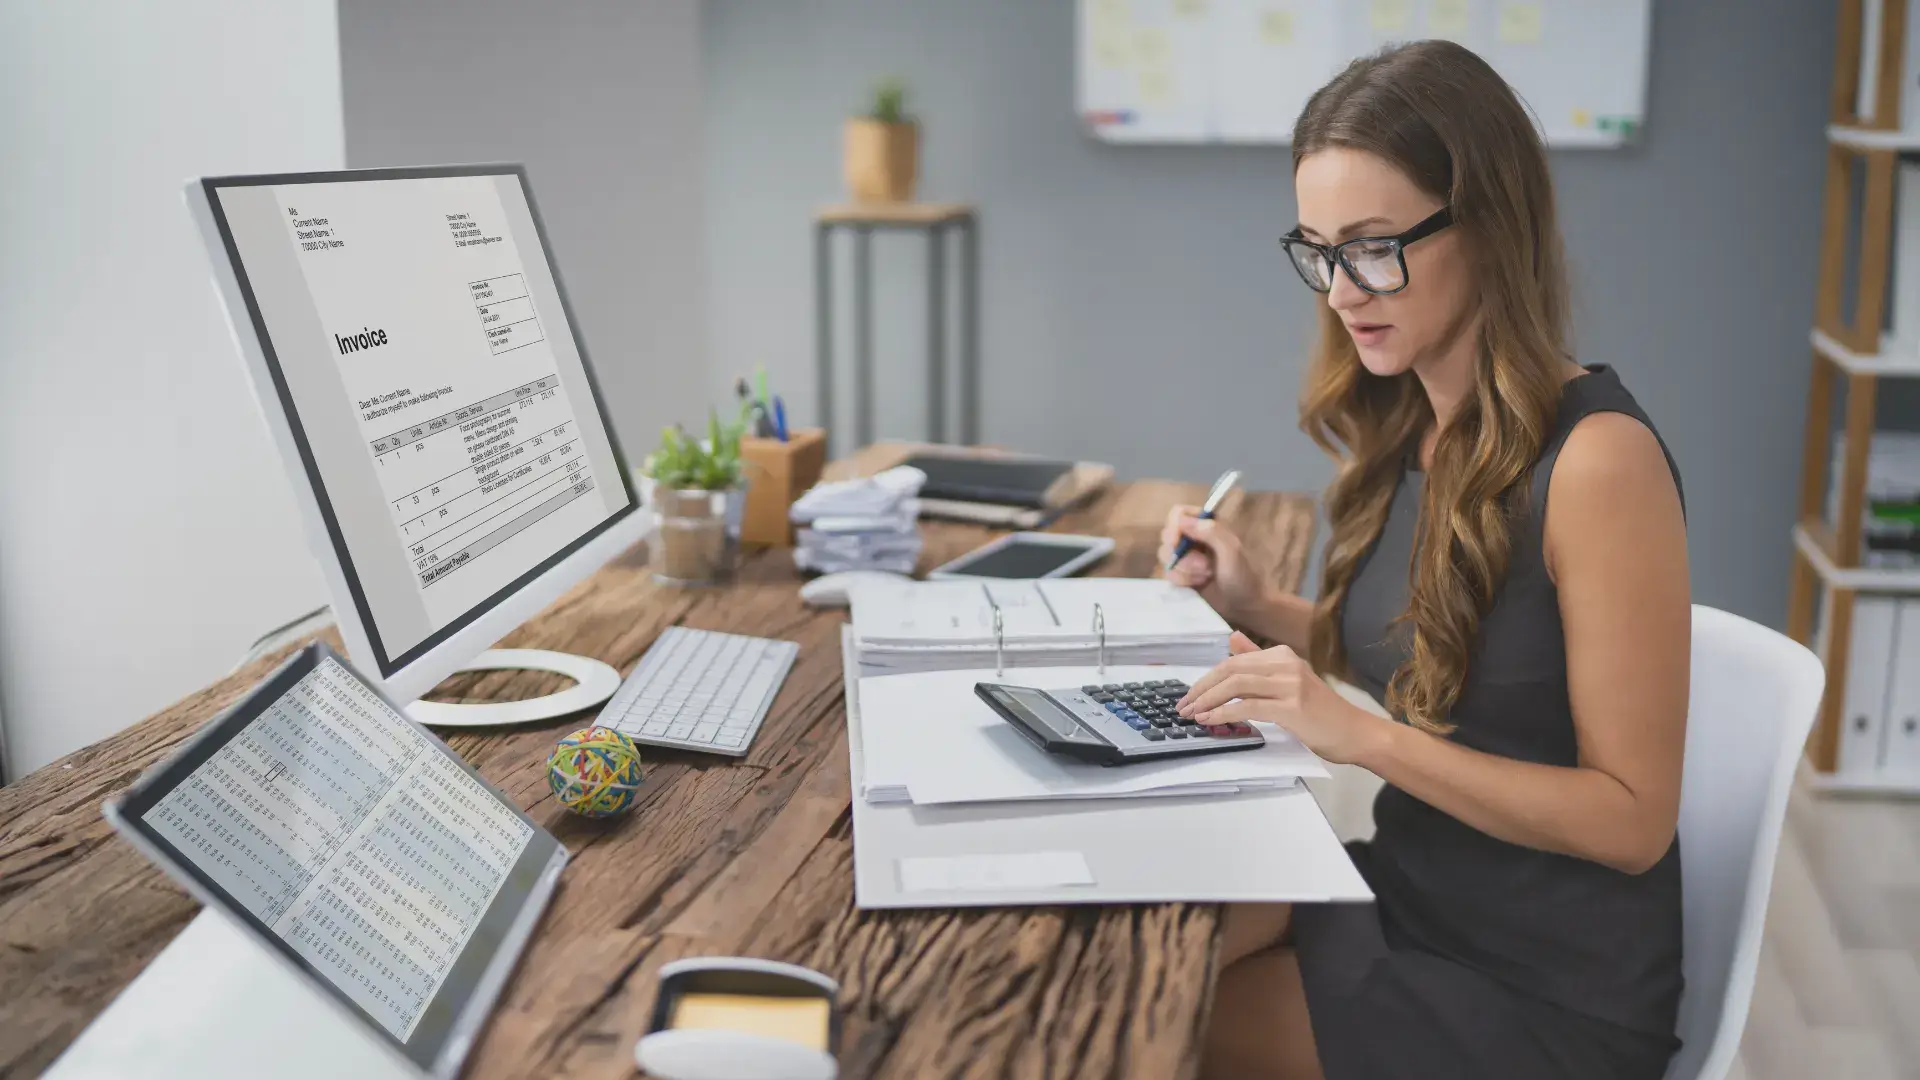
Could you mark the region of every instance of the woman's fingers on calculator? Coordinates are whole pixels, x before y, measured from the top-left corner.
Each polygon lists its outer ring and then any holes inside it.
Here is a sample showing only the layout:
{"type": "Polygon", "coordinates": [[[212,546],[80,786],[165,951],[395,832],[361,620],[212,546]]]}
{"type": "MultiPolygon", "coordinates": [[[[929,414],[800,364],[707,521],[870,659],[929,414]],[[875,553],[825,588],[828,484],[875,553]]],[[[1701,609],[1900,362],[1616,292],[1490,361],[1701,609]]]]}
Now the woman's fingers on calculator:
{"type": "Polygon", "coordinates": [[[1229,711],[1225,707],[1232,703],[1250,705],[1257,701],[1290,705],[1298,696],[1298,679],[1292,673],[1283,671],[1251,671],[1232,675],[1216,683],[1179,711],[1183,714],[1208,724],[1228,722],[1222,714],[1229,711]]]}

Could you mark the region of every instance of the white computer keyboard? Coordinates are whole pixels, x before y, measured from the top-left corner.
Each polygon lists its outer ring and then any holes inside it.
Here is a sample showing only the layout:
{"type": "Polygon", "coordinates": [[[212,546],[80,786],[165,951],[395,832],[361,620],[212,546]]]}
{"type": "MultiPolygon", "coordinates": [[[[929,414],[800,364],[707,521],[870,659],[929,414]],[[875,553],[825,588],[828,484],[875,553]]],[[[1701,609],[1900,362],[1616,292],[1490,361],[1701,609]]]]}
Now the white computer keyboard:
{"type": "Polygon", "coordinates": [[[798,653],[798,643],[673,626],[663,631],[601,712],[596,723],[612,727],[643,744],[744,756],[798,653]]]}

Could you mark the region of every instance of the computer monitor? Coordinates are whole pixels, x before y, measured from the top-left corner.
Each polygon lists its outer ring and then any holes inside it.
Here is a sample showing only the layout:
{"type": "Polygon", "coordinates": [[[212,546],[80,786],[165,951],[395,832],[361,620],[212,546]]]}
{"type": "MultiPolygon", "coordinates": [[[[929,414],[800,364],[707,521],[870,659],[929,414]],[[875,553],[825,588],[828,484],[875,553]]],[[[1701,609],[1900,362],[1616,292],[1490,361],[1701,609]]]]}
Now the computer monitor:
{"type": "MultiPolygon", "coordinates": [[[[301,507],[310,542],[328,583],[335,618],[351,660],[402,702],[411,702],[645,534],[649,523],[610,424],[521,165],[478,165],[202,178],[188,184],[188,199],[208,245],[219,292],[301,507]]],[[[568,671],[581,681],[551,709],[525,705],[470,707],[471,723],[531,719],[592,705],[616,688],[619,676],[604,664],[561,656],[497,658],[481,667],[530,666],[568,671]]],[[[454,707],[420,704],[409,710],[427,722],[456,723],[454,707]]]]}

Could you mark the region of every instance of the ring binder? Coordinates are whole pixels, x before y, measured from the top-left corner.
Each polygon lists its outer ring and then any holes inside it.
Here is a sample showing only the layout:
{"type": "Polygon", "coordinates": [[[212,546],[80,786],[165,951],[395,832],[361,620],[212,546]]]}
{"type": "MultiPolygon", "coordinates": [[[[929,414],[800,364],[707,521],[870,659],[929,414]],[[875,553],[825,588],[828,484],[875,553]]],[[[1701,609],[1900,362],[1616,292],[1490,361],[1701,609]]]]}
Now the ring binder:
{"type": "Polygon", "coordinates": [[[1096,602],[1093,606],[1093,631],[1097,639],[1097,673],[1104,675],[1107,667],[1106,659],[1107,649],[1106,626],[1103,606],[1096,602]]]}

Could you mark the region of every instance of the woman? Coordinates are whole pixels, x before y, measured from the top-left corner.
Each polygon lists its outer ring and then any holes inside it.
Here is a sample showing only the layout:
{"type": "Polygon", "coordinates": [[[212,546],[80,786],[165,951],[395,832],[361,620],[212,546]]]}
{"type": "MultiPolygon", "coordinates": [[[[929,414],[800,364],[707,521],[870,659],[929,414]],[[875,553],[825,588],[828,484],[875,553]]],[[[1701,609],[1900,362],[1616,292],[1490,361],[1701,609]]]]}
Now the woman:
{"type": "Polygon", "coordinates": [[[1525,108],[1484,60],[1449,42],[1420,42],[1357,61],[1309,100],[1292,138],[1299,227],[1283,241],[1301,276],[1326,301],[1301,409],[1304,428],[1340,465],[1324,500],[1331,528],[1318,603],[1281,595],[1258,578],[1229,527],[1176,509],[1163,533],[1163,560],[1182,534],[1198,545],[1168,576],[1200,590],[1228,619],[1277,644],[1263,651],[1236,634],[1233,656],[1195,684],[1179,710],[1208,724],[1259,718],[1287,729],[1327,760],[1360,765],[1383,778],[1373,841],[1348,849],[1376,895],[1374,904],[1229,906],[1204,1074],[1221,1077],[1660,1078],[1672,1051],[1681,977],[1680,857],[1675,838],[1688,693],[1690,608],[1680,479],[1650,423],[1611,369],[1568,359],[1568,293],[1545,153],[1525,108]],[[1381,699],[1396,719],[1388,722],[1339,698],[1314,672],[1339,673],[1381,699]]]}

